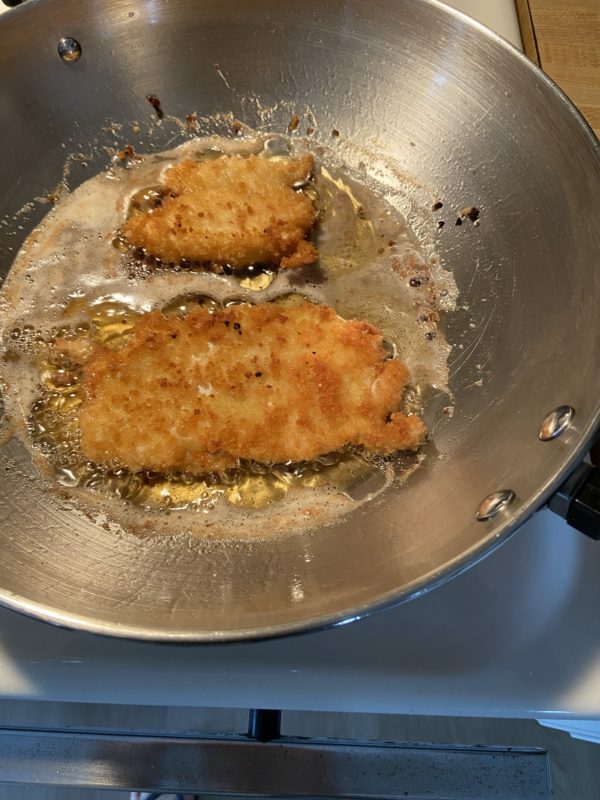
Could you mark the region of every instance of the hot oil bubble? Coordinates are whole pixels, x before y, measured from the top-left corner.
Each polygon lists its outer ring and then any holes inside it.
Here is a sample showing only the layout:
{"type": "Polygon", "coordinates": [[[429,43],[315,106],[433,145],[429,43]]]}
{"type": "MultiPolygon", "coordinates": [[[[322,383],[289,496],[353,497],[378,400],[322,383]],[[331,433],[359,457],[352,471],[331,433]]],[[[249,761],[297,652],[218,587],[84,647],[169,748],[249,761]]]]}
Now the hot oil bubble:
{"type": "Polygon", "coordinates": [[[222,158],[225,154],[223,150],[216,147],[212,147],[204,150],[200,150],[195,153],[195,160],[200,162],[209,161],[213,161],[222,158]]]}
{"type": "Polygon", "coordinates": [[[244,298],[231,298],[223,301],[223,307],[228,308],[238,306],[251,306],[255,303],[244,298]]]}
{"type": "Polygon", "coordinates": [[[251,265],[243,269],[235,271],[234,275],[242,288],[252,291],[262,291],[268,288],[274,281],[276,277],[276,272],[268,267],[259,265],[251,265]]]}
{"type": "Polygon", "coordinates": [[[137,191],[132,196],[129,204],[128,215],[142,214],[151,211],[160,206],[164,197],[164,189],[160,186],[149,186],[137,191]]]}
{"type": "Polygon", "coordinates": [[[423,388],[419,385],[407,384],[404,391],[403,406],[405,413],[412,414],[416,414],[421,413],[423,404],[423,388]]]}
{"type": "Polygon", "coordinates": [[[285,308],[291,308],[299,306],[305,303],[314,303],[314,300],[307,296],[299,292],[289,292],[277,296],[268,301],[273,304],[279,305],[285,308]]]}
{"type": "Polygon", "coordinates": [[[264,143],[262,154],[267,158],[278,157],[283,157],[289,155],[290,151],[290,144],[286,137],[275,135],[267,138],[264,143]]]}
{"type": "Polygon", "coordinates": [[[200,307],[209,313],[213,313],[223,305],[209,295],[189,293],[175,298],[162,307],[161,312],[168,317],[178,317],[183,318],[191,311],[200,307]]]}
{"type": "Polygon", "coordinates": [[[397,348],[394,342],[388,339],[383,339],[382,345],[384,350],[386,359],[392,359],[397,357],[397,348]]]}
{"type": "Polygon", "coordinates": [[[114,236],[112,240],[112,244],[115,248],[117,250],[123,253],[127,253],[130,248],[127,238],[119,233],[114,236]]]}

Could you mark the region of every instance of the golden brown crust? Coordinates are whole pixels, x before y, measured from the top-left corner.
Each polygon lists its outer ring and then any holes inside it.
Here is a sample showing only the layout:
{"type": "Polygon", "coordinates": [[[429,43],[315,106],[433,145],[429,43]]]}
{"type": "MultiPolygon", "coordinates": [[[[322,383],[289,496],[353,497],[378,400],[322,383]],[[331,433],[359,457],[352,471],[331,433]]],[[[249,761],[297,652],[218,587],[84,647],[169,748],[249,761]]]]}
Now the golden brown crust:
{"type": "Polygon", "coordinates": [[[184,161],[166,170],[164,187],[167,194],[160,208],[128,218],[121,231],[133,246],[142,247],[148,254],[167,262],[177,263],[184,259],[200,262],[208,261],[228,264],[236,269],[255,264],[279,265],[283,268],[294,268],[315,262],[318,255],[315,247],[305,239],[315,221],[316,213],[312,203],[304,194],[292,188],[295,183],[306,179],[313,167],[313,159],[310,155],[284,160],[267,159],[255,155],[247,157],[228,156],[205,162],[184,161]]]}
{"type": "Polygon", "coordinates": [[[200,308],[183,319],[165,318],[159,311],[146,314],[135,324],[130,342],[120,351],[99,348],[84,367],[84,402],[80,413],[81,446],[86,457],[101,463],[114,463],[135,470],[207,472],[233,467],[239,457],[265,463],[308,460],[348,444],[364,445],[368,451],[382,453],[418,448],[426,434],[424,423],[416,416],[406,416],[398,411],[407,375],[406,367],[397,360],[385,360],[381,334],[366,321],[342,321],[331,308],[306,303],[286,310],[276,305],[234,306],[212,314],[200,308]]]}

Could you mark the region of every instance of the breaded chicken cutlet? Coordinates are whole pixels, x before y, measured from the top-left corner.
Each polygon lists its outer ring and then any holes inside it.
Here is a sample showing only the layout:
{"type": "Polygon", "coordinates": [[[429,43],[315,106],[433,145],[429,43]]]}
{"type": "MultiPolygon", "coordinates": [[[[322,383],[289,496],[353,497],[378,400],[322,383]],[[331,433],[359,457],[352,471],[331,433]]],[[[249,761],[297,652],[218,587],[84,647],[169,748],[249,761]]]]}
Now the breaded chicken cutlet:
{"type": "Polygon", "coordinates": [[[318,259],[317,249],[305,238],[316,220],[316,211],[308,196],[292,187],[307,179],[315,164],[311,155],[282,160],[268,159],[254,155],[245,157],[235,155],[202,162],[186,160],[168,169],[164,175],[163,187],[166,195],[159,207],[143,214],[130,217],[122,227],[122,232],[131,245],[143,248],[146,253],[167,262],[178,263],[185,259],[196,262],[214,262],[240,269],[256,263],[291,268],[311,264],[318,259]]]}
{"type": "Polygon", "coordinates": [[[184,318],[167,318],[157,311],[146,314],[137,321],[128,342],[120,351],[98,347],[83,367],[84,400],[79,417],[82,451],[86,457],[99,463],[123,466],[135,471],[146,469],[156,471],[217,472],[235,466],[237,458],[266,463],[309,460],[348,444],[361,445],[371,453],[389,453],[402,449],[416,449],[425,439],[426,427],[419,417],[398,412],[408,373],[399,360],[386,360],[381,333],[366,321],[343,321],[331,307],[305,303],[288,309],[273,304],[237,305],[212,313],[199,307],[184,318]]]}

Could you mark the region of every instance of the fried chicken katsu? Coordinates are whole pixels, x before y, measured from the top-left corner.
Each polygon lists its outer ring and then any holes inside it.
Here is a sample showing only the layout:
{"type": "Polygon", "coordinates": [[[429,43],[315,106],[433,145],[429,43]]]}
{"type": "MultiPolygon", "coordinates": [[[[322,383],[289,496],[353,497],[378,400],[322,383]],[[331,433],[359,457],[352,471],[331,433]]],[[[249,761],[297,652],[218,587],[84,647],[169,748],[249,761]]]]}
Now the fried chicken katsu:
{"type": "Polygon", "coordinates": [[[316,219],[315,209],[308,196],[292,187],[307,179],[313,167],[313,158],[309,155],[287,160],[266,159],[253,155],[248,157],[226,156],[214,160],[199,162],[187,160],[170,167],[164,175],[164,198],[160,206],[143,214],[130,217],[122,228],[122,232],[131,245],[143,248],[145,253],[166,262],[178,263],[185,259],[196,262],[214,262],[238,268],[259,264],[292,268],[314,263],[318,257],[317,250],[306,238],[316,219]]]}
{"type": "Polygon", "coordinates": [[[309,460],[348,444],[361,445],[369,452],[385,454],[404,449],[415,449],[425,440],[426,428],[420,417],[398,411],[408,376],[406,367],[396,359],[387,359],[380,332],[366,321],[344,321],[329,307],[307,303],[288,308],[269,303],[253,306],[237,305],[211,313],[201,307],[182,318],[168,318],[156,311],[145,314],[135,324],[130,338],[120,351],[98,346],[83,367],[84,400],[79,417],[82,451],[87,459],[134,470],[183,471],[197,474],[221,471],[235,466],[238,458],[268,463],[309,460]]]}

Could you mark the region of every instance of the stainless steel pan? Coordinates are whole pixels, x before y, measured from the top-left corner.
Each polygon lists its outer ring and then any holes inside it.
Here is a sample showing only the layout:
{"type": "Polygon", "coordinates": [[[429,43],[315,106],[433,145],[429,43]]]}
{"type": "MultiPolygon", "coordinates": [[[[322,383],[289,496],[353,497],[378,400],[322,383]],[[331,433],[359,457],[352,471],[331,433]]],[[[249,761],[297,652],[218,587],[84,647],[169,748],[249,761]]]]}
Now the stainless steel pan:
{"type": "MultiPolygon", "coordinates": [[[[266,106],[287,99],[300,109],[313,108],[321,133],[336,128],[355,143],[378,142],[403,169],[421,182],[417,199],[427,204],[437,189],[449,210],[473,203],[482,209],[481,226],[462,230],[449,221],[439,239],[439,254],[454,270],[464,308],[446,319],[446,331],[455,348],[451,361],[456,414],[434,432],[434,451],[402,491],[389,491],[336,526],[313,533],[228,546],[120,535],[64,508],[34,480],[25,492],[23,473],[36,472],[14,441],[4,447],[0,508],[0,602],[58,624],[119,636],[176,641],[212,641],[271,636],[342,622],[419,594],[484,556],[551,498],[585,455],[600,419],[600,154],[597,141],[570,103],[542,73],[500,38],[440,4],[423,0],[229,0],[32,0],[0,20],[0,109],[2,128],[0,212],[11,224],[0,226],[1,268],[5,275],[25,232],[11,215],[25,203],[54,186],[61,176],[66,152],[96,138],[107,120],[145,119],[151,111],[145,96],[156,93],[172,115],[229,111],[250,125],[260,125],[258,105],[247,100],[254,95],[266,106]],[[565,405],[576,413],[560,436],[543,442],[538,433],[547,414],[565,405]],[[63,37],[74,37],[83,48],[80,60],[63,62],[56,49],[63,37]]],[[[289,120],[289,105],[278,121],[282,130],[289,120]]]]}

